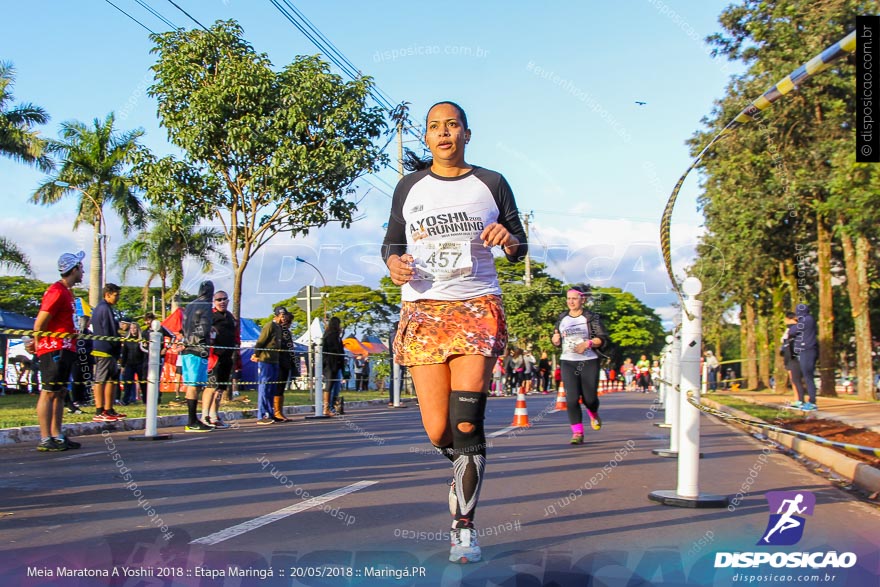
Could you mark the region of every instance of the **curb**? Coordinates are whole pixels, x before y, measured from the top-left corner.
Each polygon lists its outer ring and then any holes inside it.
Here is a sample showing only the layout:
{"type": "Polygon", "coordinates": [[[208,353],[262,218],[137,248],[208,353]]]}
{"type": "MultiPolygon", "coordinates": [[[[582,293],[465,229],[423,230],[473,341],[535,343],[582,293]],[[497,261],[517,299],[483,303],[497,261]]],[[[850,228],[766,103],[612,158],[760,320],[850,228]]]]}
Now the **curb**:
{"type": "MultiPolygon", "coordinates": [[[[763,436],[797,453],[813,460],[827,467],[836,473],[852,481],[853,485],[866,492],[873,493],[880,492],[880,470],[865,463],[842,454],[832,449],[773,430],[769,431],[753,426],[739,422],[721,420],[727,423],[731,424],[755,434],[763,436]]],[[[753,419],[751,415],[741,411],[705,398],[701,398],[702,402],[717,410],[740,418],[753,419]]]]}
{"type": "MultiPolygon", "coordinates": [[[[114,423],[80,422],[63,424],[63,433],[72,437],[100,434],[105,431],[114,432],[122,432],[146,429],[146,418],[128,418],[114,423]]],[[[0,429],[0,446],[32,442],[38,442],[40,438],[39,425],[0,429]]],[[[188,416],[185,414],[157,416],[157,429],[165,428],[182,427],[187,424],[188,416]]],[[[250,419],[255,422],[257,408],[234,411],[220,411],[225,420],[245,420],[250,419]]],[[[314,405],[284,406],[284,416],[312,414],[314,411],[314,405]]],[[[350,408],[365,407],[377,404],[387,404],[387,398],[383,399],[365,400],[346,402],[345,407],[350,408]]],[[[408,401],[401,398],[401,402],[408,401]]]]}

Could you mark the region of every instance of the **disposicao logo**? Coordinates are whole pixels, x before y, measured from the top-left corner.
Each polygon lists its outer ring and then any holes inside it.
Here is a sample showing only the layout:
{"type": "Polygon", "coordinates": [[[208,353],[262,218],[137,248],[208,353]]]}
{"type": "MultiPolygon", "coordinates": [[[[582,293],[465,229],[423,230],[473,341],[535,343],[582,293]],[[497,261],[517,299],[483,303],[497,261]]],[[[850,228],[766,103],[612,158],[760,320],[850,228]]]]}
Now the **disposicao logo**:
{"type": "Polygon", "coordinates": [[[806,520],[800,515],[804,514],[812,516],[815,505],[815,497],[812,493],[804,491],[800,492],[780,491],[776,492],[768,492],[766,496],[770,510],[769,520],[763,536],[756,544],[761,545],[787,546],[797,544],[802,538],[806,520]]]}
{"type": "MultiPolygon", "coordinates": [[[[813,515],[816,500],[812,493],[805,491],[780,491],[766,493],[770,513],[768,523],[757,545],[762,546],[790,546],[798,543],[803,536],[806,520],[802,515],[813,515]]],[[[828,552],[716,552],[714,568],[755,568],[767,563],[774,568],[849,568],[857,564],[857,554],[850,552],[828,552]]]]}

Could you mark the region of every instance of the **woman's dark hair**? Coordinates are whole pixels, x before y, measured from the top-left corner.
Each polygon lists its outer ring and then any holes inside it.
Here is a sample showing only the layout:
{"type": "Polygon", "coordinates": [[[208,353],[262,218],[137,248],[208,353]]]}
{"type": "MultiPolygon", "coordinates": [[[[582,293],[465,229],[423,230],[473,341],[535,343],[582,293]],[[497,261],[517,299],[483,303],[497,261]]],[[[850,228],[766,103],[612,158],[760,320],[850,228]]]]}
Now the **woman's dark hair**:
{"type": "Polygon", "coordinates": [[[339,332],[341,329],[341,323],[339,317],[334,316],[330,318],[326,332],[339,332]]]}
{"type": "MultiPolygon", "coordinates": [[[[429,168],[433,162],[432,158],[428,158],[424,159],[415,154],[416,153],[407,148],[404,151],[404,155],[402,163],[405,170],[412,172],[423,170],[429,168]]],[[[450,101],[441,101],[434,104],[428,109],[428,115],[435,106],[446,104],[452,106],[457,110],[463,126],[466,131],[468,129],[468,125],[466,113],[461,106],[454,102],[450,101]]],[[[426,129],[427,127],[427,113],[426,115],[426,129]]]]}

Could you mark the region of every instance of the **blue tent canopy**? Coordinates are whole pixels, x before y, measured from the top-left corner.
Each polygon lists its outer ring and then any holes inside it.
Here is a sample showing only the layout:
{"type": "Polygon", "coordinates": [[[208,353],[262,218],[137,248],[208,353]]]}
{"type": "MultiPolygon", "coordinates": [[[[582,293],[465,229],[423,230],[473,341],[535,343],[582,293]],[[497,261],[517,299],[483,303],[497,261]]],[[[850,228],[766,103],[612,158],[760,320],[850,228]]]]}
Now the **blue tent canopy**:
{"type": "Polygon", "coordinates": [[[33,328],[35,318],[30,318],[20,314],[4,310],[0,310],[0,328],[23,329],[29,330],[33,328]]]}

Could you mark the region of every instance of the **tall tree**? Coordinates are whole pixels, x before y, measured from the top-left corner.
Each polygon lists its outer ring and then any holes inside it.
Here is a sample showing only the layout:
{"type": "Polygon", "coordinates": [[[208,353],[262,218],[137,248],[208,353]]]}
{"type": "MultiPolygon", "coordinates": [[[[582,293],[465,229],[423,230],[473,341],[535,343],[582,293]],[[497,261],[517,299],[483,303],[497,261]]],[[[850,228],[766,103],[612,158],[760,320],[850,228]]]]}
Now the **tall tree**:
{"type": "MultiPolygon", "coordinates": [[[[10,104],[14,99],[12,92],[15,75],[14,67],[9,62],[0,62],[0,154],[14,160],[35,166],[42,171],[47,172],[53,168],[53,162],[45,153],[46,142],[34,127],[48,122],[49,116],[43,108],[29,103],[23,103],[15,105],[10,104]]],[[[32,270],[27,255],[10,239],[0,236],[0,267],[23,271],[30,274],[32,270]]]]}
{"type": "Polygon", "coordinates": [[[876,299],[880,283],[880,274],[878,270],[877,253],[880,236],[880,174],[873,164],[856,163],[852,149],[841,148],[835,166],[835,178],[831,185],[831,192],[825,212],[830,217],[836,217],[835,231],[843,249],[846,288],[850,302],[850,311],[854,327],[858,392],[863,399],[873,399],[873,385],[874,375],[873,364],[874,348],[871,321],[872,298],[876,299]]]}
{"type": "Polygon", "coordinates": [[[197,226],[198,220],[194,214],[182,214],[177,210],[153,206],[147,212],[149,227],[138,233],[135,238],[123,244],[117,251],[115,260],[120,270],[123,281],[132,270],[145,270],[149,272],[148,278],[142,290],[142,304],[145,311],[151,282],[156,278],[160,279],[162,316],[164,320],[168,300],[179,293],[185,276],[185,262],[190,259],[196,261],[204,272],[212,271],[214,262],[226,263],[228,259],[221,248],[224,241],[223,234],[217,229],[197,226]]]}
{"type": "Polygon", "coordinates": [[[0,236],[0,267],[4,267],[13,270],[19,270],[29,274],[32,273],[30,262],[27,256],[16,244],[6,237],[0,236]]]}
{"type": "MultiPolygon", "coordinates": [[[[784,183],[784,190],[766,190],[755,195],[760,197],[742,201],[738,209],[747,213],[753,206],[776,212],[767,219],[764,240],[742,239],[758,251],[779,226],[772,221],[784,213],[789,217],[794,230],[788,234],[777,233],[780,242],[791,243],[786,260],[774,254],[764,266],[781,267],[785,273],[777,276],[767,273],[761,283],[753,312],[769,306],[776,313],[781,307],[779,298],[768,302],[781,284],[795,282],[790,292],[792,305],[798,302],[818,306],[819,350],[819,370],[823,394],[834,395],[834,341],[845,337],[835,336],[832,275],[838,262],[834,259],[831,237],[836,218],[826,208],[835,171],[834,155],[845,143],[852,150],[851,122],[855,103],[852,59],[843,59],[814,79],[799,85],[797,91],[766,112],[760,125],[770,148],[762,153],[766,160],[780,159],[785,165],[773,170],[773,176],[784,183]]],[[[865,0],[831,0],[819,3],[803,0],[780,2],[745,0],[726,9],[719,18],[724,30],[709,39],[719,53],[746,64],[748,70],[740,79],[743,86],[759,85],[766,89],[849,32],[857,15],[871,13],[877,2],[865,0]]],[[[759,176],[751,176],[757,186],[766,185],[759,176]]],[[[760,232],[761,224],[751,224],[755,228],[747,236],[760,232]]],[[[750,279],[752,270],[736,277],[750,279]]],[[[739,250],[733,249],[730,256],[739,255],[739,250]]]]}
{"type": "Polygon", "coordinates": [[[43,182],[31,197],[33,203],[52,206],[70,194],[78,198],[78,206],[73,225],[74,230],[82,224],[90,224],[94,230],[89,287],[89,303],[94,307],[100,300],[105,279],[104,264],[106,257],[107,225],[103,206],[108,205],[119,218],[125,235],[144,225],[144,211],[130,175],[130,164],[143,130],[119,132],[114,128],[115,118],[111,112],[103,121],[95,118],[91,127],[79,121],[63,122],[60,133],[61,139],[49,141],[48,151],[59,160],[58,170],[43,182]]]}
{"type": "Polygon", "coordinates": [[[158,100],[158,116],[172,143],[184,152],[184,159],[143,157],[140,174],[150,197],[157,194],[163,204],[170,200],[221,225],[228,244],[234,277],[233,312],[240,312],[242,279],[249,262],[260,249],[280,232],[295,236],[334,221],[348,228],[356,205],[348,197],[353,191],[352,182],[362,174],[377,171],[386,158],[374,143],[385,127],[381,109],[366,106],[373,82],[364,76],[348,83],[330,72],[328,65],[315,56],[300,56],[276,73],[266,55],[258,52],[244,39],[241,27],[233,21],[217,22],[208,30],[175,31],[152,36],[158,60],[153,68],[157,79],[148,92],[158,100]]]}
{"type": "Polygon", "coordinates": [[[12,92],[15,75],[14,67],[9,62],[0,62],[0,154],[18,161],[35,166],[41,171],[48,173],[53,169],[53,161],[45,154],[46,142],[33,127],[48,123],[49,116],[43,108],[30,103],[10,104],[14,99],[12,92]]]}
{"type": "Polygon", "coordinates": [[[521,347],[531,344],[541,350],[553,351],[551,340],[556,319],[566,307],[564,290],[562,282],[546,273],[546,265],[536,262],[531,264],[532,277],[530,287],[524,284],[525,262],[509,263],[506,258],[500,257],[495,260],[503,296],[509,336],[511,345],[521,347]]]}

